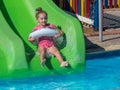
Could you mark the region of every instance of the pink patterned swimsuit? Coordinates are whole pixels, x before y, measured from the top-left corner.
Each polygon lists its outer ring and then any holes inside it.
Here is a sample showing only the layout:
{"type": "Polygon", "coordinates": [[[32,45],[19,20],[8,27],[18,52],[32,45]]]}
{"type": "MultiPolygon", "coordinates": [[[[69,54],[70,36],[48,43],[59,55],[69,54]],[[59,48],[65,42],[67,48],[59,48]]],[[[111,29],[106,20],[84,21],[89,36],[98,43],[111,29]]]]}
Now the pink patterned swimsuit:
{"type": "MultiPolygon", "coordinates": [[[[47,49],[52,46],[54,45],[53,38],[49,36],[43,36],[39,38],[38,42],[38,46],[41,47],[41,46],[46,48],[47,49]]],[[[46,27],[40,26],[42,25],[38,25],[32,30],[34,31],[35,30],[39,30],[37,29],[41,30],[40,29],[48,27],[49,28],[54,28],[56,27],[52,24],[47,24],[46,27]]]]}

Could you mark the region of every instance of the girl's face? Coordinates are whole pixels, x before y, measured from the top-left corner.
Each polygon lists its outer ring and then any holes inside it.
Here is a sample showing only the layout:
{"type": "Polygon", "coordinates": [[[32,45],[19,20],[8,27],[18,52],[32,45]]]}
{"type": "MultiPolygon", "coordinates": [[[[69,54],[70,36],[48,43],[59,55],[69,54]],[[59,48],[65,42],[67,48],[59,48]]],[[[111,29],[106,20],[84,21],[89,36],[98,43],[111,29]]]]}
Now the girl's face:
{"type": "Polygon", "coordinates": [[[47,17],[45,13],[40,13],[38,16],[37,21],[41,24],[39,25],[45,26],[47,23],[47,17]]]}

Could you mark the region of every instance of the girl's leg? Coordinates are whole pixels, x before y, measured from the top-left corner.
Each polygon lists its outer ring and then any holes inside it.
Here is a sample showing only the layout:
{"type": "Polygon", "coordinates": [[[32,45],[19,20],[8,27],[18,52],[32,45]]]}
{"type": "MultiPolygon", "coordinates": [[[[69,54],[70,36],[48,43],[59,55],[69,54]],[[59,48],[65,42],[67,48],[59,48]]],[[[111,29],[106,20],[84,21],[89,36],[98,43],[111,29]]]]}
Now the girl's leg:
{"type": "Polygon", "coordinates": [[[56,47],[54,46],[50,46],[52,47],[48,48],[48,51],[56,56],[56,57],[60,63],[61,65],[61,67],[68,66],[68,62],[63,60],[63,59],[60,53],[56,47]]]}
{"type": "Polygon", "coordinates": [[[40,54],[40,58],[41,62],[40,60],[42,66],[44,67],[45,61],[47,60],[45,60],[46,48],[42,47],[41,45],[38,49],[38,50],[40,54]]]}

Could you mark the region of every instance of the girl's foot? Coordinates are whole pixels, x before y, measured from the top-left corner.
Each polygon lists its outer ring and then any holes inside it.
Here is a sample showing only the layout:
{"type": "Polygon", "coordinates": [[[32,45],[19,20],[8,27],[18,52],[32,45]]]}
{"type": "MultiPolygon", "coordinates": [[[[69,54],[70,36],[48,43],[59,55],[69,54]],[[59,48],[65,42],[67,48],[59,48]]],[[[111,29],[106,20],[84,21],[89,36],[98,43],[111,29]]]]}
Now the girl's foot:
{"type": "Polygon", "coordinates": [[[41,61],[41,67],[43,68],[45,65],[46,59],[45,59],[41,61]]]}
{"type": "Polygon", "coordinates": [[[68,62],[66,61],[65,61],[61,63],[60,67],[63,67],[68,66],[68,62]]]}

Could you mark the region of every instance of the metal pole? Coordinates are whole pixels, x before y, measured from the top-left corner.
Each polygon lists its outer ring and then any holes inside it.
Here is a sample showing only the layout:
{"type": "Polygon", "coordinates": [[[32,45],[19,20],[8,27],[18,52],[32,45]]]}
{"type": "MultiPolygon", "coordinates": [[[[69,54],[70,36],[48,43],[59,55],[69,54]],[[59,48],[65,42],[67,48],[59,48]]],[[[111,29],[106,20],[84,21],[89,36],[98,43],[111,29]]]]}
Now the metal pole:
{"type": "Polygon", "coordinates": [[[102,30],[103,29],[102,24],[102,19],[103,21],[102,16],[103,18],[102,14],[103,16],[102,11],[102,1],[104,0],[99,0],[98,5],[99,3],[98,7],[99,6],[98,10],[99,8],[99,39],[101,43],[103,41],[103,37],[102,30]]]}

